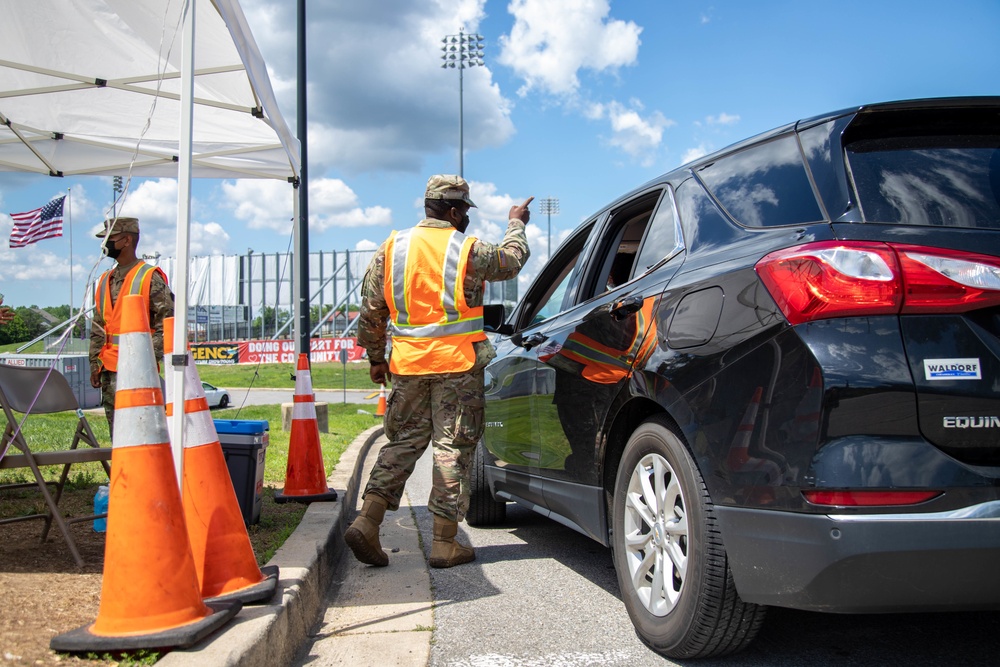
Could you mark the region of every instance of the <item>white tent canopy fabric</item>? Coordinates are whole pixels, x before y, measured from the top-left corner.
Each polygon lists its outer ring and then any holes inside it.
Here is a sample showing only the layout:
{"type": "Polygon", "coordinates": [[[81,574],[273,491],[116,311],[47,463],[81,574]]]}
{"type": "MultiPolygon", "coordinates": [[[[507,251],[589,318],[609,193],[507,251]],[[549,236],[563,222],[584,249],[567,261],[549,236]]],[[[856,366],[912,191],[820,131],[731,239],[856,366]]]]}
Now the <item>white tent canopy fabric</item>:
{"type": "MultiPolygon", "coordinates": [[[[0,25],[0,170],[61,176],[102,175],[178,178],[178,277],[173,287],[176,297],[175,339],[184,341],[187,327],[190,191],[191,177],[298,179],[300,147],[280,115],[261,56],[237,0],[9,0],[4,3],[0,25]]],[[[182,478],[184,427],[184,365],[171,363],[165,369],[173,378],[173,448],[178,484],[182,478]]]]}
{"type": "MultiPolygon", "coordinates": [[[[6,3],[0,23],[0,170],[57,175],[128,175],[146,177],[176,177],[178,173],[181,96],[182,16],[186,3],[182,0],[23,0],[6,3]]],[[[279,112],[264,63],[237,0],[201,0],[195,4],[194,99],[191,166],[192,177],[291,179],[299,174],[299,145],[279,112]]]]}

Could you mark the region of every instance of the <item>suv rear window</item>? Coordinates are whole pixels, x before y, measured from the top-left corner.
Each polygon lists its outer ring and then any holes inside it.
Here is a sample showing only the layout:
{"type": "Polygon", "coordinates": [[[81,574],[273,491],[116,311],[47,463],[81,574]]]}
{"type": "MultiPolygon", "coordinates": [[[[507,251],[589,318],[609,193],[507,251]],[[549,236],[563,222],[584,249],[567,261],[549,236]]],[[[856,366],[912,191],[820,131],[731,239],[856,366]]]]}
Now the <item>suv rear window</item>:
{"type": "Polygon", "coordinates": [[[813,192],[799,147],[793,135],[787,135],[724,157],[701,169],[698,173],[707,187],[737,222],[747,227],[769,227],[817,222],[824,219],[813,192]]]}
{"type": "Polygon", "coordinates": [[[856,141],[845,147],[864,221],[878,223],[987,229],[1000,229],[1000,135],[959,135],[875,138],[856,141]]]}

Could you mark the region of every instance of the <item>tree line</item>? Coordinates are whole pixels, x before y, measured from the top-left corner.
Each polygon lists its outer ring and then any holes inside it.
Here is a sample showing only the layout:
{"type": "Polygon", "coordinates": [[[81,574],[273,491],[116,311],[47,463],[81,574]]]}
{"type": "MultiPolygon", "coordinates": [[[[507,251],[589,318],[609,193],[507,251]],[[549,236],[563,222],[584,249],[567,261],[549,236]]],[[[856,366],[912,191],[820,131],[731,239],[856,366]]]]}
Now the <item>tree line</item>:
{"type": "Polygon", "coordinates": [[[27,342],[45,333],[53,326],[53,322],[46,320],[45,316],[39,311],[43,311],[53,317],[57,323],[67,320],[71,314],[69,305],[40,308],[34,305],[29,307],[23,306],[11,307],[15,314],[14,319],[5,326],[0,327],[0,345],[6,345],[27,342]]]}

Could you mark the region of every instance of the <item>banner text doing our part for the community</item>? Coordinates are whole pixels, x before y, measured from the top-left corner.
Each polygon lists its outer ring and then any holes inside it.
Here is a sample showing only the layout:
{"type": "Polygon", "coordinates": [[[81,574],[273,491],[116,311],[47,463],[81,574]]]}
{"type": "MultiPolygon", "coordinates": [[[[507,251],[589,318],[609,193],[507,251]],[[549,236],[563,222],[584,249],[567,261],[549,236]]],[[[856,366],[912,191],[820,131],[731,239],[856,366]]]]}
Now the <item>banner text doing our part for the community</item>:
{"type": "MultiPolygon", "coordinates": [[[[196,364],[224,365],[235,364],[280,363],[294,364],[297,360],[295,354],[295,340],[251,340],[231,343],[191,343],[191,352],[196,364]]],[[[335,362],[342,362],[342,353],[346,353],[346,361],[361,361],[365,359],[364,349],[357,344],[357,339],[352,337],[342,338],[313,338],[310,343],[310,359],[312,363],[335,362]]]]}

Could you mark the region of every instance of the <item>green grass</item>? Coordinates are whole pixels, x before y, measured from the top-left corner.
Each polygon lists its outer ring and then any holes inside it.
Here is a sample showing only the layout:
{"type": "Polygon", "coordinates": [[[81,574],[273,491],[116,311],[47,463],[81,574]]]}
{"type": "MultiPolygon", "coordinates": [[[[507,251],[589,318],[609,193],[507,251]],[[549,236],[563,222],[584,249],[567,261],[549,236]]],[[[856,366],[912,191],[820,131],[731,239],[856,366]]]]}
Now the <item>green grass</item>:
{"type": "MultiPolygon", "coordinates": [[[[37,354],[45,352],[44,345],[44,341],[40,341],[35,343],[30,347],[22,351],[21,354],[37,354]]],[[[0,345],[0,353],[14,353],[24,342],[14,343],[0,345]]]]}
{"type": "MultiPolygon", "coordinates": [[[[226,388],[294,388],[296,382],[291,378],[296,369],[294,364],[273,363],[256,365],[247,364],[231,365],[216,365],[198,364],[197,369],[201,380],[216,386],[226,388]]],[[[328,389],[335,390],[344,388],[345,372],[345,364],[337,362],[313,363],[310,373],[313,389],[328,389]]],[[[348,389],[362,389],[377,390],[378,387],[371,382],[369,374],[369,364],[365,362],[351,362],[346,365],[346,385],[348,389]]]]}
{"type": "MultiPolygon", "coordinates": [[[[320,443],[327,475],[331,472],[339,461],[340,456],[358,434],[380,422],[373,416],[374,405],[345,404],[328,404],[329,433],[320,433],[320,443]]],[[[290,433],[282,431],[281,405],[248,406],[239,411],[239,420],[260,420],[269,422],[269,443],[265,455],[264,485],[282,486],[285,479],[290,433]]],[[[54,451],[68,448],[76,425],[76,416],[70,413],[30,415],[24,426],[25,438],[33,452],[54,451]]],[[[84,486],[107,483],[108,478],[99,462],[74,464],[69,479],[71,485],[84,486]]],[[[109,430],[103,414],[89,413],[87,418],[98,440],[105,446],[110,446],[109,430]]],[[[0,470],[0,484],[28,482],[34,481],[29,468],[0,470]]],[[[237,409],[215,410],[211,415],[216,419],[236,419],[237,409]]],[[[46,466],[41,468],[46,479],[57,480],[62,466],[46,466]]],[[[14,413],[19,419],[24,415],[14,413]]]]}

